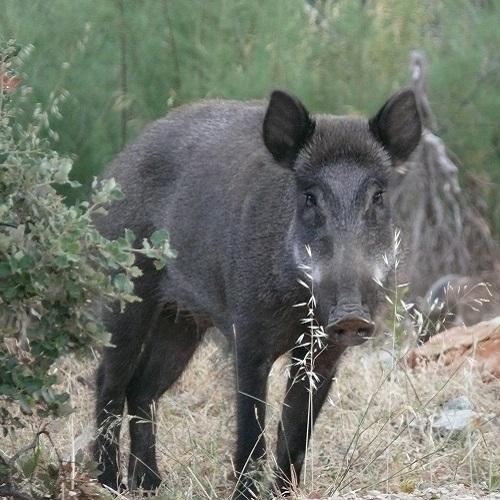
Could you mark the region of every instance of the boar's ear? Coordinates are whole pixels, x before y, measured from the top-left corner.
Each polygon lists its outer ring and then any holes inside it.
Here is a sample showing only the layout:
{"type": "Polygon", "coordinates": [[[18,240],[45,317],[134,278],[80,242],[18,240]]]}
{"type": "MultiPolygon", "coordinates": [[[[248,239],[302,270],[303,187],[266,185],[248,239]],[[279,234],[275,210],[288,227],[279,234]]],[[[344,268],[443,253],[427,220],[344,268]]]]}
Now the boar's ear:
{"type": "Polygon", "coordinates": [[[385,148],[391,156],[394,163],[404,162],[407,159],[418,144],[422,133],[422,127],[414,92],[410,88],[397,93],[390,98],[375,116],[369,122],[369,126],[370,130],[375,137],[385,148]]]}
{"type": "Polygon", "coordinates": [[[284,161],[293,162],[301,148],[303,147],[314,131],[314,120],[310,117],[308,112],[301,102],[293,96],[283,91],[275,90],[271,95],[269,103],[263,123],[263,135],[264,143],[275,159],[280,162],[284,161]]]}

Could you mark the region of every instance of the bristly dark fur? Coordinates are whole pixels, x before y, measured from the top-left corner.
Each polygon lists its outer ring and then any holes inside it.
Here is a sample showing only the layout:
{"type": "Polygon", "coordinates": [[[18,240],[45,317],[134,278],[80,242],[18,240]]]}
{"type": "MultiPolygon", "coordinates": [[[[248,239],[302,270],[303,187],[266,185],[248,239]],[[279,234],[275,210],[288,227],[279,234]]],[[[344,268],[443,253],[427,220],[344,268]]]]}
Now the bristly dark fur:
{"type": "Polygon", "coordinates": [[[374,137],[370,131],[366,119],[354,117],[337,117],[325,115],[321,115],[315,118],[316,125],[314,133],[310,138],[305,147],[301,152],[301,157],[307,166],[330,165],[346,161],[369,167],[391,166],[390,156],[380,143],[374,137]]]}
{"type": "MultiPolygon", "coordinates": [[[[149,126],[134,144],[129,145],[106,169],[105,176],[116,178],[126,197],[110,206],[108,215],[95,220],[105,237],[117,238],[129,227],[140,241],[158,229],[167,229],[177,256],[158,272],[147,258],[137,260],[143,275],[135,281],[135,292],[143,301],[128,305],[124,312],[107,311],[104,320],[112,336],[98,371],[96,412],[97,434],[95,456],[100,465],[100,482],[115,489],[120,486],[119,447],[120,422],[126,402],[130,420],[131,449],[128,470],[128,487],[154,489],[161,483],[155,455],[154,409],[163,393],[177,380],[191,359],[205,330],[214,325],[234,342],[237,372],[237,427],[235,463],[237,482],[235,498],[246,499],[256,484],[246,473],[256,467],[267,452],[261,430],[265,428],[267,377],[276,357],[293,350],[294,359],[306,356],[305,349],[295,344],[304,331],[304,310],[293,306],[309,300],[309,292],[299,284],[305,263],[310,266],[317,303],[316,320],[327,330],[326,349],[316,356],[314,370],[318,378],[312,406],[314,422],[328,393],[338,360],[346,348],[369,338],[381,295],[373,277],[383,279],[394,241],[390,206],[384,199],[390,167],[408,156],[419,140],[421,129],[412,96],[406,91],[394,96],[372,120],[321,115],[313,118],[298,99],[282,91],[274,91],[269,103],[255,102],[207,101],[177,109],[149,126]]],[[[293,365],[278,432],[276,491],[284,492],[294,477],[299,478],[312,422],[308,417],[309,383],[297,375],[300,367],[293,365]]]]}

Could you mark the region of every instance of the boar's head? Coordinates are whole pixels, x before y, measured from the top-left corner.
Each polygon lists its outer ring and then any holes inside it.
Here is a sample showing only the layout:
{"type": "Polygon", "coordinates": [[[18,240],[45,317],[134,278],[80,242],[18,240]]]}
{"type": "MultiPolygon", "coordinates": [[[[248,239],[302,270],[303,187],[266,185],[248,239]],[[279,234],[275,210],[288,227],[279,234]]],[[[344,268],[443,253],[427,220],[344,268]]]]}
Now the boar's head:
{"type": "Polygon", "coordinates": [[[267,148],[277,162],[294,173],[296,201],[294,217],[288,232],[288,247],[296,266],[310,266],[317,305],[317,319],[325,328],[333,341],[342,345],[357,345],[372,334],[375,311],[380,300],[380,283],[384,281],[394,264],[394,231],[389,191],[391,173],[396,165],[406,160],[419,142],[422,129],[414,93],[410,90],[403,90],[392,96],[372,119],[320,115],[313,118],[296,98],[282,91],[273,91],[263,123],[263,139],[267,148]]]}

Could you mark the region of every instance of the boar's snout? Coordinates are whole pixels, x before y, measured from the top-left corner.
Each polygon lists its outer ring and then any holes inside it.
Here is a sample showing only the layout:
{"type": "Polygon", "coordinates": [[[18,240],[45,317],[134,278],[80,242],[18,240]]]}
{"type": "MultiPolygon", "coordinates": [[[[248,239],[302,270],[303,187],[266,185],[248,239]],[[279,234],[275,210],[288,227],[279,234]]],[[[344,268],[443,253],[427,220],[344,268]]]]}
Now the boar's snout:
{"type": "Polygon", "coordinates": [[[363,343],[366,339],[372,335],[374,328],[374,324],[367,310],[361,306],[356,304],[349,304],[333,308],[330,314],[327,327],[327,332],[334,343],[345,345],[357,345],[363,343]]]}

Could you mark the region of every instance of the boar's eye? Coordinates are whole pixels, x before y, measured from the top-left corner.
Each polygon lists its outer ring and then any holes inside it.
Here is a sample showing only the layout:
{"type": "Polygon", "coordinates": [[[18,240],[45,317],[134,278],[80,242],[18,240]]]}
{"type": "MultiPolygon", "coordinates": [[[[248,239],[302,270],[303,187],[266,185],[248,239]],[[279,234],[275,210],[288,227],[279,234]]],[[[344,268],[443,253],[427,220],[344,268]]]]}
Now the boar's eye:
{"type": "Polygon", "coordinates": [[[378,206],[382,206],[384,201],[384,192],[382,191],[378,191],[374,193],[372,200],[373,204],[378,206]]]}
{"type": "Polygon", "coordinates": [[[305,194],[304,192],[305,200],[305,206],[308,208],[315,206],[316,206],[316,200],[315,196],[311,193],[310,192],[306,192],[305,194]]]}

